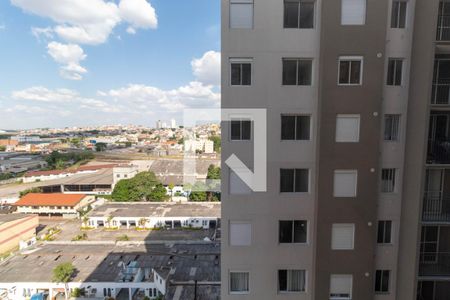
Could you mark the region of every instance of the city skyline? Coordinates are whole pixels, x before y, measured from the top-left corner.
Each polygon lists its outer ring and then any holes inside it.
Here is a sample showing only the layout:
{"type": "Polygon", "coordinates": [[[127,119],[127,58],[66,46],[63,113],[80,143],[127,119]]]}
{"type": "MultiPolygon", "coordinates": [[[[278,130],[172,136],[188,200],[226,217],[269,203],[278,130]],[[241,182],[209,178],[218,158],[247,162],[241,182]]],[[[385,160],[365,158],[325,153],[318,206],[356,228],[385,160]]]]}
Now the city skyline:
{"type": "Polygon", "coordinates": [[[3,69],[0,79],[0,110],[4,112],[0,125],[1,130],[56,127],[95,126],[106,124],[134,124],[152,127],[158,119],[169,120],[173,118],[181,125],[181,113],[184,108],[217,108],[220,104],[220,20],[219,1],[200,1],[193,3],[136,0],[106,1],[102,0],[88,1],[61,1],[55,4],[47,0],[32,1],[26,0],[12,0],[0,3],[0,42],[9,47],[2,47],[0,59],[3,69]],[[189,22],[189,26],[178,26],[184,22],[189,22]],[[204,9],[214,13],[201,14],[204,9]]]}

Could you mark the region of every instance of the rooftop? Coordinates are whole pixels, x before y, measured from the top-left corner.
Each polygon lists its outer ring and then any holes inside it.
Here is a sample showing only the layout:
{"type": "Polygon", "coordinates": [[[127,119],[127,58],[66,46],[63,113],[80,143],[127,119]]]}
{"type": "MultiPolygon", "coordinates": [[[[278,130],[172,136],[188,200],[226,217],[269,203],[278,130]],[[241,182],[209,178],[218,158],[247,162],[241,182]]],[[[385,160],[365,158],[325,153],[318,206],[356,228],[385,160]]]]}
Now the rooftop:
{"type": "Polygon", "coordinates": [[[135,217],[139,218],[148,217],[215,217],[220,218],[221,212],[221,206],[220,202],[186,202],[182,203],[168,202],[159,203],[153,202],[136,202],[134,203],[109,203],[95,208],[90,214],[91,217],[103,217],[107,216],[120,217],[135,217]]]}
{"type": "Polygon", "coordinates": [[[77,270],[76,274],[72,281],[77,282],[119,282],[123,264],[128,265],[134,261],[137,267],[155,269],[160,273],[166,273],[170,280],[179,281],[195,280],[216,282],[220,280],[220,244],[193,244],[187,245],[183,244],[167,245],[162,244],[144,245],[107,245],[103,244],[89,245],[47,245],[43,246],[36,251],[25,254],[20,254],[0,264],[0,282],[52,282],[52,270],[60,263],[71,262],[77,270]]]}
{"type": "Polygon", "coordinates": [[[68,194],[56,193],[52,194],[36,193],[29,193],[16,202],[14,205],[19,206],[74,206],[78,204],[82,199],[87,196],[83,194],[68,194]]]}

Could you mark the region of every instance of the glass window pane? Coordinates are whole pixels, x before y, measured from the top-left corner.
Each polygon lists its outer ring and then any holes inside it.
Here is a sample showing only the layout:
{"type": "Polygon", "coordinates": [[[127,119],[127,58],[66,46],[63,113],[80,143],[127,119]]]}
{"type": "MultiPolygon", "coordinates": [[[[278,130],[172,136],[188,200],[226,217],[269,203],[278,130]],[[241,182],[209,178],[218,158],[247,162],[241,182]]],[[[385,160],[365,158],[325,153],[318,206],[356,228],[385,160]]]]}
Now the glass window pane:
{"type": "Polygon", "coordinates": [[[391,243],[391,236],[392,222],[390,221],[385,221],[385,232],[384,243],[391,243]]]}
{"type": "Polygon", "coordinates": [[[299,60],[298,63],[298,85],[311,85],[312,62],[311,60],[299,60]]]}
{"type": "Polygon", "coordinates": [[[377,270],[376,272],[375,281],[375,290],[376,292],[380,292],[381,290],[382,271],[381,270],[377,270]]]}
{"type": "Polygon", "coordinates": [[[391,59],[389,59],[388,62],[388,68],[387,81],[387,85],[393,85],[394,83],[395,65],[395,60],[391,59]]]}
{"type": "Polygon", "coordinates": [[[388,292],[389,290],[389,272],[388,270],[384,270],[382,275],[381,290],[383,292],[388,292]]]}
{"type": "Polygon", "coordinates": [[[310,117],[308,116],[299,116],[297,117],[296,126],[296,139],[299,140],[309,140],[310,138],[310,117]]]}
{"type": "Polygon", "coordinates": [[[294,174],[295,170],[293,169],[280,169],[280,192],[294,192],[294,174]]]}
{"type": "Polygon", "coordinates": [[[251,85],[251,64],[249,63],[246,63],[242,64],[242,85],[251,85]]]}
{"type": "Polygon", "coordinates": [[[399,6],[399,2],[397,1],[393,1],[392,4],[391,22],[391,28],[398,28],[398,24],[399,6]]]}
{"type": "Polygon", "coordinates": [[[400,9],[399,7],[400,12],[399,13],[398,28],[405,28],[406,26],[406,19],[407,5],[407,1],[401,1],[400,4],[400,9]]]}
{"type": "Polygon", "coordinates": [[[295,192],[308,192],[309,188],[309,170],[307,169],[296,169],[295,172],[295,192]]]}
{"type": "Polygon", "coordinates": [[[283,85],[296,85],[297,83],[297,61],[295,60],[283,60],[283,85]]]}
{"type": "Polygon", "coordinates": [[[342,84],[348,84],[349,82],[350,62],[348,61],[340,61],[339,78],[339,83],[342,84]]]}
{"type": "Polygon", "coordinates": [[[234,140],[240,140],[241,138],[241,121],[235,120],[236,121],[231,121],[231,139],[234,140]]]}
{"type": "Polygon", "coordinates": [[[241,83],[241,64],[238,64],[234,63],[232,64],[231,65],[231,85],[240,85],[241,83]]]}
{"type": "Polygon", "coordinates": [[[242,122],[242,140],[250,140],[251,138],[251,121],[249,120],[245,120],[243,121],[242,122]]]}
{"type": "Polygon", "coordinates": [[[284,28],[298,28],[299,14],[298,16],[299,10],[299,2],[297,1],[285,1],[284,6],[284,28]]]}
{"type": "Polygon", "coordinates": [[[282,116],[281,135],[282,140],[294,140],[295,138],[295,116],[282,116]]]}
{"type": "Polygon", "coordinates": [[[307,241],[307,221],[294,221],[294,243],[306,243],[307,241]]]}
{"type": "Polygon", "coordinates": [[[313,28],[314,26],[314,2],[301,2],[300,5],[300,28],[313,28]]]}
{"type": "Polygon", "coordinates": [[[361,61],[353,61],[351,62],[350,75],[350,83],[353,84],[358,84],[360,83],[361,75],[361,61]]]}
{"type": "Polygon", "coordinates": [[[403,61],[399,59],[397,61],[396,59],[395,70],[395,84],[396,86],[400,86],[402,82],[402,69],[403,61]]]}
{"type": "Polygon", "coordinates": [[[377,243],[384,243],[384,226],[385,228],[384,223],[385,225],[384,221],[379,221],[378,224],[377,239],[377,243]]]}
{"type": "Polygon", "coordinates": [[[279,221],[279,243],[292,243],[292,234],[293,226],[292,221],[279,221]]]}
{"type": "Polygon", "coordinates": [[[287,270],[279,270],[278,273],[278,280],[279,290],[282,291],[287,291],[287,270]]]}

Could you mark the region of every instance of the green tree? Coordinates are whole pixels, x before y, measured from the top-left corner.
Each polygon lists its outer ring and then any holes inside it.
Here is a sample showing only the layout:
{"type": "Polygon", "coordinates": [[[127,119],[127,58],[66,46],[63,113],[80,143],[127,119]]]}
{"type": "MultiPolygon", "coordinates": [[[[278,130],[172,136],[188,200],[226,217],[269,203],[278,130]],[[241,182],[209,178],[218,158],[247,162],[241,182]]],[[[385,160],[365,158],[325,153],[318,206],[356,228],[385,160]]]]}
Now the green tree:
{"type": "Polygon", "coordinates": [[[221,168],[217,166],[217,168],[215,165],[211,164],[208,168],[207,175],[207,179],[220,179],[221,177],[221,168]]]}
{"type": "Polygon", "coordinates": [[[101,143],[96,143],[95,146],[96,151],[98,152],[102,152],[106,150],[107,146],[107,144],[105,143],[99,142],[101,143]]]}
{"type": "Polygon", "coordinates": [[[165,187],[161,184],[159,182],[154,188],[147,199],[148,200],[154,202],[160,202],[165,200],[168,198],[167,195],[167,191],[165,187]]]}
{"type": "Polygon", "coordinates": [[[206,201],[207,197],[207,193],[206,192],[207,188],[205,184],[200,182],[198,182],[193,185],[191,193],[189,195],[189,200],[195,202],[206,201]]]}
{"type": "Polygon", "coordinates": [[[173,199],[173,191],[174,187],[175,187],[173,183],[169,183],[168,186],[168,188],[170,192],[171,202],[173,199]]]}
{"type": "Polygon", "coordinates": [[[4,145],[0,146],[0,152],[6,151],[6,146],[2,146],[4,145]]]}
{"type": "Polygon", "coordinates": [[[65,299],[68,299],[68,284],[67,284],[75,273],[76,270],[72,263],[67,262],[69,263],[63,263],[56,266],[53,270],[53,282],[60,283],[64,283],[65,285],[65,299]]]}
{"type": "Polygon", "coordinates": [[[112,193],[112,199],[115,201],[129,201],[133,202],[138,201],[149,200],[154,188],[159,182],[156,177],[154,173],[148,171],[139,173],[134,177],[130,179],[125,179],[121,180],[116,184],[114,189],[112,193]]]}
{"type": "Polygon", "coordinates": [[[64,169],[66,165],[64,161],[61,159],[60,159],[56,161],[55,165],[55,169],[59,170],[63,170],[64,169]]]}
{"type": "Polygon", "coordinates": [[[208,139],[212,141],[213,141],[214,145],[214,151],[218,153],[222,152],[221,151],[221,137],[216,135],[212,136],[211,135],[208,139]]]}
{"type": "Polygon", "coordinates": [[[43,192],[42,188],[38,187],[33,187],[35,188],[31,188],[21,191],[19,194],[20,198],[21,198],[30,193],[41,193],[43,192]]]}

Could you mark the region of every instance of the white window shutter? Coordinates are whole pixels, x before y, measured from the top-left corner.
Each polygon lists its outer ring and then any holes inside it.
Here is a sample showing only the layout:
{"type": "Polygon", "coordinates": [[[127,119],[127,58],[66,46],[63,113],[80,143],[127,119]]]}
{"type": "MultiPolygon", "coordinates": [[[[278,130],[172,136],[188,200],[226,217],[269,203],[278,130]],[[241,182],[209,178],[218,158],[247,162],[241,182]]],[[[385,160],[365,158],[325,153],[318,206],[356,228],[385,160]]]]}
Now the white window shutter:
{"type": "Polygon", "coordinates": [[[336,121],[336,142],[359,142],[360,122],[360,115],[338,115],[336,121]]]}
{"type": "MultiPolygon", "coordinates": [[[[332,274],[330,280],[330,296],[335,295],[348,295],[351,299],[352,291],[352,275],[338,275],[332,274]]],[[[335,298],[330,298],[333,299],[344,299],[342,298],[337,297],[335,298]]]]}
{"type": "Polygon", "coordinates": [[[335,250],[350,250],[354,249],[354,234],[355,228],[354,224],[333,224],[332,227],[332,249],[335,250]]]}
{"type": "Polygon", "coordinates": [[[366,0],[342,0],[341,21],[341,25],[364,25],[366,16],[366,0]]]}
{"type": "Polygon", "coordinates": [[[334,197],[356,197],[357,191],[357,170],[336,170],[334,173],[334,197]]]}
{"type": "Polygon", "coordinates": [[[230,221],[229,233],[230,245],[233,246],[247,246],[251,245],[252,233],[252,228],[251,223],[247,222],[242,222],[230,221]]]}
{"type": "Polygon", "coordinates": [[[253,28],[253,2],[243,1],[234,1],[230,3],[230,28],[238,28],[249,29],[253,28]]]}

